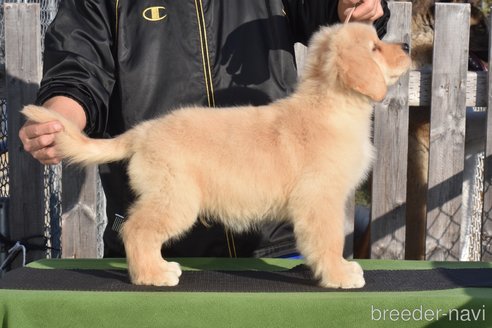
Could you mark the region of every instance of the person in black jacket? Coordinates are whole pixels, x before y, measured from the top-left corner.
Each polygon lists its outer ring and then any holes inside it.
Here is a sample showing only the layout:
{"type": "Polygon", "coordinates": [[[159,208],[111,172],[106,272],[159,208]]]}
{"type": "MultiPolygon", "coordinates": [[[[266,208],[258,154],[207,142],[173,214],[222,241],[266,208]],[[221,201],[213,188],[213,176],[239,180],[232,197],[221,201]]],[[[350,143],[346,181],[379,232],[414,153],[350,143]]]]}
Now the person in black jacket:
{"type": "MultiPolygon", "coordinates": [[[[250,104],[261,105],[286,96],[294,90],[297,76],[294,49],[295,42],[307,44],[311,35],[322,25],[338,23],[352,13],[351,20],[374,22],[380,36],[384,35],[389,13],[385,0],[338,0],[231,0],[223,1],[201,0],[160,1],[154,0],[131,1],[127,0],[65,0],[60,2],[58,13],[45,35],[44,74],[36,102],[65,116],[92,137],[111,137],[122,133],[137,123],[166,113],[176,108],[193,104],[215,107],[250,104]]],[[[296,252],[291,225],[272,223],[259,228],[257,232],[240,235],[233,235],[219,226],[197,225],[188,236],[164,249],[166,256],[285,256],[296,252]]],[[[108,225],[105,232],[105,256],[112,257],[124,256],[124,248],[118,236],[118,229],[134,196],[128,188],[125,164],[115,163],[98,168],[107,199],[108,225]]],[[[35,124],[28,122],[18,131],[25,150],[43,164],[57,164],[60,160],[54,149],[54,137],[61,128],[60,123],[35,124]]]]}

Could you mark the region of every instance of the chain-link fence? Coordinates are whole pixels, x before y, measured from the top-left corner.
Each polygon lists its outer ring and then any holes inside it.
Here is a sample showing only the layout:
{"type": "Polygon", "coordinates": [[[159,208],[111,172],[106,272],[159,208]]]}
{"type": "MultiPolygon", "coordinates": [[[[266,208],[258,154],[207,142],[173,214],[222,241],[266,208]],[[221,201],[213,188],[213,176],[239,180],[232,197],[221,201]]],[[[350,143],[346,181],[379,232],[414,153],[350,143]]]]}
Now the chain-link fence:
{"type": "MultiPolygon", "coordinates": [[[[45,216],[45,235],[47,242],[47,257],[59,257],[60,253],[60,235],[61,231],[60,227],[61,205],[61,168],[58,166],[47,166],[45,170],[45,188],[44,192],[46,205],[45,216]]],[[[0,0],[0,75],[5,78],[5,32],[3,14],[3,3],[39,3],[41,8],[41,39],[44,40],[44,34],[48,26],[55,16],[58,8],[58,0],[42,0],[6,1],[0,0]]],[[[0,197],[9,197],[9,177],[8,173],[9,169],[7,144],[7,106],[4,92],[0,97],[0,117],[1,121],[0,126],[0,197]]]]}

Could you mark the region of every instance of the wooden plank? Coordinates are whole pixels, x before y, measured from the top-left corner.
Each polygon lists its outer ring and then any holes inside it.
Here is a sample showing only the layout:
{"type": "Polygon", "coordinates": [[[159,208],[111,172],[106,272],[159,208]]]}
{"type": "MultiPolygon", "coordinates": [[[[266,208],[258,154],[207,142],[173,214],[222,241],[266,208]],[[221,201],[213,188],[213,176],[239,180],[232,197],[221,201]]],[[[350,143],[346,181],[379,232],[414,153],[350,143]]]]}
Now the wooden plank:
{"type": "Polygon", "coordinates": [[[350,259],[354,258],[354,238],[355,216],[355,196],[353,193],[347,201],[346,208],[346,218],[344,224],[345,241],[343,255],[345,259],[350,259]]]}
{"type": "MultiPolygon", "coordinates": [[[[371,238],[372,245],[371,258],[380,258],[403,259],[405,251],[405,216],[408,134],[408,87],[409,77],[407,73],[395,86],[391,87],[385,100],[381,103],[376,105],[374,117],[374,144],[377,150],[377,155],[372,177],[371,238]]],[[[388,25],[388,32],[385,38],[394,42],[404,42],[410,44],[411,38],[411,3],[390,2],[389,4],[392,15],[388,25]]]]}
{"type": "MultiPolygon", "coordinates": [[[[16,4],[10,3],[4,5],[5,35],[6,84],[7,92],[8,123],[9,179],[10,192],[9,213],[10,237],[14,241],[36,236],[28,241],[44,246],[44,241],[42,237],[44,233],[44,187],[43,166],[24,151],[18,136],[19,127],[24,123],[19,111],[26,105],[34,101],[41,77],[40,9],[38,4],[16,4]]],[[[45,256],[45,251],[28,251],[27,261],[35,260],[45,256]]],[[[21,263],[17,261],[13,267],[17,266],[21,263]]]]}
{"type": "MultiPolygon", "coordinates": [[[[481,261],[492,261],[492,74],[489,74],[488,79],[488,105],[486,123],[486,143],[484,157],[484,175],[483,198],[482,231],[481,246],[481,261]]],[[[491,33],[489,43],[489,69],[492,62],[492,35],[491,33]]],[[[491,24],[492,22],[492,15],[491,17],[491,24]]]]}
{"type": "MultiPolygon", "coordinates": [[[[410,71],[409,92],[409,106],[431,106],[431,89],[432,71],[410,71]]],[[[473,72],[467,72],[466,83],[466,106],[473,107],[486,107],[488,100],[488,76],[487,72],[473,72]]]]}
{"type": "MultiPolygon", "coordinates": [[[[432,71],[424,71],[412,70],[410,74],[408,92],[408,102],[410,107],[431,106],[431,93],[432,71]]],[[[466,85],[466,106],[471,107],[486,107],[488,100],[488,72],[474,72],[470,71],[467,72],[466,85]]],[[[302,68],[304,61],[304,57],[305,47],[297,43],[295,47],[298,68],[302,68]]]]}
{"type": "Polygon", "coordinates": [[[97,190],[98,186],[98,171],[96,166],[81,169],[75,166],[64,166],[62,176],[62,206],[63,210],[62,217],[62,258],[96,258],[101,256],[98,253],[98,194],[97,190]]]}
{"type": "Polygon", "coordinates": [[[468,60],[468,49],[470,8],[469,4],[448,4],[436,3],[436,17],[433,62],[430,138],[427,223],[426,256],[427,260],[458,260],[460,256],[460,235],[463,175],[464,161],[466,100],[466,84],[468,60]]]}

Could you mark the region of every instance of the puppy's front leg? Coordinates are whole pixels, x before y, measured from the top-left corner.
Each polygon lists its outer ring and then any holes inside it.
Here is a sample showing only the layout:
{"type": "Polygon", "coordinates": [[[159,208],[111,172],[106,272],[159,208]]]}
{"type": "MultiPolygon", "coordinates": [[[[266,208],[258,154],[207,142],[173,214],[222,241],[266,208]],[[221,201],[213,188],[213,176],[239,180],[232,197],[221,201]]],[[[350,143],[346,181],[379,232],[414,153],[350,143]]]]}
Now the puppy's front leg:
{"type": "Polygon", "coordinates": [[[297,244],[300,251],[306,259],[306,263],[310,266],[314,273],[316,278],[320,279],[320,283],[323,287],[338,288],[360,288],[364,286],[365,282],[362,269],[358,263],[346,261],[343,257],[344,237],[345,203],[345,199],[338,196],[317,198],[312,196],[301,200],[301,210],[294,210],[294,227],[297,240],[297,244]]]}

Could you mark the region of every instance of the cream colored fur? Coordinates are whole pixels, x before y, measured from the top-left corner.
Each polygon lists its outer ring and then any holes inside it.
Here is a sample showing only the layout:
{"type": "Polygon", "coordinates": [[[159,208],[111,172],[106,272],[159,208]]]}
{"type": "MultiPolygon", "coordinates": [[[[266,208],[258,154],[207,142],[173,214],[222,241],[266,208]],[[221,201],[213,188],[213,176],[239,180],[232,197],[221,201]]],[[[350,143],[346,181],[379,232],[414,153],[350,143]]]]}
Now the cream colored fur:
{"type": "Polygon", "coordinates": [[[39,122],[59,120],[66,129],[57,136],[58,151],[72,162],[84,165],[127,159],[130,183],[137,196],[121,234],[125,245],[130,275],[134,284],[171,286],[178,284],[181,271],[178,264],[165,261],[161,256],[161,246],[170,239],[179,237],[192,227],[199,215],[208,215],[237,231],[242,231],[267,218],[287,219],[293,223],[299,249],[323,287],[358,288],[365,284],[361,267],[356,262],[347,262],[342,257],[344,234],[345,204],[347,197],[364,178],[370,167],[374,154],[370,139],[371,129],[372,100],[383,100],[388,85],[393,83],[409,68],[410,60],[399,44],[387,44],[378,39],[372,26],[358,23],[323,28],[313,36],[308,52],[307,65],[296,92],[291,96],[266,106],[213,109],[197,107],[179,109],[160,118],[144,122],[114,139],[96,140],[84,136],[72,125],[61,117],[43,108],[28,106],[22,111],[29,119],[39,122]]]}

